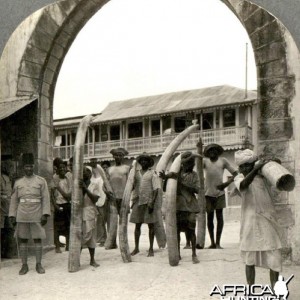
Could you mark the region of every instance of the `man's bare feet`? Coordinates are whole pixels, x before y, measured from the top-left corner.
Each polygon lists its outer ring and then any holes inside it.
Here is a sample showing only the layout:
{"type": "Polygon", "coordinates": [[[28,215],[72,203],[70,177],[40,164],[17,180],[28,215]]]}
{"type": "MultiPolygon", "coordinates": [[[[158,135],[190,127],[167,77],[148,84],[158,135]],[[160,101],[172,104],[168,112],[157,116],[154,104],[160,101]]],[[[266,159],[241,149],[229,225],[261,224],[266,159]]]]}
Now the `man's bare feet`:
{"type": "Polygon", "coordinates": [[[206,249],[216,249],[216,244],[212,244],[206,249]]]}
{"type": "Polygon", "coordinates": [[[216,249],[223,249],[223,247],[222,247],[218,244],[216,244],[216,249]]]}
{"type": "Polygon", "coordinates": [[[105,247],[105,250],[110,250],[119,248],[118,247],[116,243],[115,245],[114,245],[110,247],[105,247]]]}
{"type": "Polygon", "coordinates": [[[149,249],[147,257],[153,257],[154,256],[154,252],[153,249],[149,249]]]}
{"type": "Polygon", "coordinates": [[[62,253],[61,249],[59,248],[61,247],[56,247],[55,250],[56,253],[62,253]]]}
{"type": "Polygon", "coordinates": [[[196,244],[196,249],[204,249],[204,247],[202,246],[199,245],[201,244],[196,244]]]}
{"type": "Polygon", "coordinates": [[[95,260],[94,260],[90,262],[90,265],[96,268],[97,267],[101,266],[97,263],[96,262],[95,260]]]}
{"type": "Polygon", "coordinates": [[[131,253],[131,256],[133,256],[137,254],[138,252],[139,254],[139,250],[138,249],[134,249],[131,253]]]}
{"type": "Polygon", "coordinates": [[[191,249],[193,248],[189,245],[187,245],[182,249],[191,249]]]}
{"type": "Polygon", "coordinates": [[[193,264],[197,264],[200,263],[199,258],[198,260],[197,256],[193,256],[192,259],[193,264]]]}

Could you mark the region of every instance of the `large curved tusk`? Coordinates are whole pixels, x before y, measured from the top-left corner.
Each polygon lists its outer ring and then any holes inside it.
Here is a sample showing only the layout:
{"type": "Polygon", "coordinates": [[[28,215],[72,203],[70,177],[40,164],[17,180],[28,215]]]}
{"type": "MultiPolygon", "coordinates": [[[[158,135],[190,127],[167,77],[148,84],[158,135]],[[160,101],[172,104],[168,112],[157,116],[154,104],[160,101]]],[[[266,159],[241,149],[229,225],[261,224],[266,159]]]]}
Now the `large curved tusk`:
{"type": "Polygon", "coordinates": [[[129,248],[128,239],[128,215],[130,204],[131,195],[133,188],[137,162],[134,160],[132,164],[126,184],[123,196],[123,200],[122,200],[120,216],[119,225],[119,240],[121,255],[124,263],[129,262],[131,262],[131,256],[129,248]]]}
{"type": "Polygon", "coordinates": [[[88,115],[83,118],[80,123],[78,127],[75,141],[73,157],[73,183],[72,190],[71,213],[70,232],[69,251],[69,255],[68,268],[69,272],[75,272],[79,270],[80,264],[81,236],[82,238],[82,213],[83,197],[82,190],[79,185],[79,181],[83,178],[83,164],[84,148],[86,133],[88,128],[94,116],[88,115]]]}

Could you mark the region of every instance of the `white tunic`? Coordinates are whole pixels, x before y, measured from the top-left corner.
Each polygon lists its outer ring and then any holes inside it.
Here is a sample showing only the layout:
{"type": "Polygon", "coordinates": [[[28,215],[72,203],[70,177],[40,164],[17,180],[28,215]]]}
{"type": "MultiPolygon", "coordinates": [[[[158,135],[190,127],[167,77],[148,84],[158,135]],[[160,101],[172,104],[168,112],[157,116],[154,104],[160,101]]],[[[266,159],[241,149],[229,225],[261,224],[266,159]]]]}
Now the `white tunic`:
{"type": "Polygon", "coordinates": [[[257,175],[249,186],[244,190],[240,191],[240,184],[245,178],[241,173],[235,177],[234,182],[238,191],[242,198],[241,213],[240,245],[241,251],[263,251],[274,250],[282,248],[281,240],[280,239],[281,231],[276,221],[276,213],[273,202],[269,193],[266,181],[261,175],[257,175]]]}

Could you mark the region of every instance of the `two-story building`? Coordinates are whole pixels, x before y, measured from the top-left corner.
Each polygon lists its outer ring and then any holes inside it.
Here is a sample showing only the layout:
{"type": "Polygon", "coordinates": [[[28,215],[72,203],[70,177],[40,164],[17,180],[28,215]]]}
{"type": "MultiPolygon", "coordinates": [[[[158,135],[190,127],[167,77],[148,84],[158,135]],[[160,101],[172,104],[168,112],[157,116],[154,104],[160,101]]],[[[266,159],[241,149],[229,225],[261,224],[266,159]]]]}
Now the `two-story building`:
{"type": "MultiPolygon", "coordinates": [[[[127,149],[129,153],[128,159],[132,159],[141,153],[146,152],[154,156],[156,163],[166,147],[175,137],[195,120],[200,124],[200,130],[190,135],[180,146],[177,151],[194,150],[197,142],[201,136],[204,144],[217,143],[223,146],[226,155],[232,160],[232,151],[249,147],[254,147],[256,138],[253,134],[256,120],[256,106],[257,92],[248,90],[246,98],[244,89],[228,86],[217,86],[205,88],[171,93],[159,95],[112,102],[100,113],[95,116],[87,135],[84,158],[86,162],[92,157],[97,157],[99,161],[113,159],[109,152],[112,148],[123,147],[127,149]]],[[[82,117],[60,119],[54,121],[54,157],[58,156],[66,160],[72,156],[77,127],[82,117]]]]}
{"type": "MultiPolygon", "coordinates": [[[[175,137],[195,120],[201,125],[199,131],[191,134],[179,147],[177,152],[189,151],[196,151],[196,144],[201,136],[204,145],[211,143],[220,144],[225,150],[224,154],[232,163],[234,159],[234,151],[248,147],[254,148],[256,144],[256,122],[257,116],[256,107],[257,93],[253,91],[248,91],[245,97],[245,90],[230,86],[217,86],[206,88],[176,92],[159,95],[112,102],[99,114],[95,115],[86,137],[84,160],[88,162],[91,157],[97,157],[99,161],[108,160],[113,160],[109,150],[118,147],[125,147],[129,153],[125,163],[130,164],[132,160],[142,152],[146,152],[153,156],[156,164],[166,148],[175,137]]],[[[82,117],[54,120],[54,157],[58,156],[66,160],[72,156],[76,134],[76,129],[82,117]]],[[[227,196],[227,204],[232,207],[239,206],[239,198],[227,196]]],[[[227,210],[227,215],[233,214],[233,218],[237,218],[238,210],[227,210]]],[[[225,181],[230,174],[225,172],[224,177],[225,181]]]]}

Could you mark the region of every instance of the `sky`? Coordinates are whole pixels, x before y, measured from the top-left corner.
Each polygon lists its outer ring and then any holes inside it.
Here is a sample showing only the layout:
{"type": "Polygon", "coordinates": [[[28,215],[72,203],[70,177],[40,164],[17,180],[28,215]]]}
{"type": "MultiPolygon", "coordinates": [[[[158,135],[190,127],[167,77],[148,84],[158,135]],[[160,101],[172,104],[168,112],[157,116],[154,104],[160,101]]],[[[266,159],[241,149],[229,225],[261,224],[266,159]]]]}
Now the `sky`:
{"type": "Polygon", "coordinates": [[[253,52],[249,38],[244,28],[235,15],[219,0],[111,0],[87,23],[77,36],[65,58],[57,82],[54,99],[54,119],[99,113],[106,107],[109,102],[165,93],[222,85],[231,85],[245,89],[246,67],[246,44],[248,44],[248,58],[247,85],[248,89],[256,89],[256,70],[253,52]]]}

